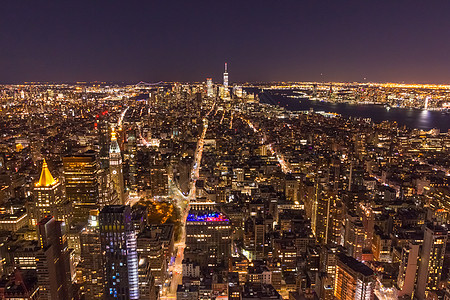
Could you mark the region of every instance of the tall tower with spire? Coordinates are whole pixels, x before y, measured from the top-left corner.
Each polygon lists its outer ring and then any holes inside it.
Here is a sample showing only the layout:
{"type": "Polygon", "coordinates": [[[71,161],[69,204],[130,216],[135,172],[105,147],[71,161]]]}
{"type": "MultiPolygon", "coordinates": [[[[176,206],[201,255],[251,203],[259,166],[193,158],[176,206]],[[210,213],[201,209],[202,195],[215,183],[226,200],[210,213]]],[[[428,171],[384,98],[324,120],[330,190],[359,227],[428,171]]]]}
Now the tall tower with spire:
{"type": "Polygon", "coordinates": [[[122,166],[122,158],[120,148],[118,144],[115,129],[114,131],[114,127],[112,130],[109,157],[110,175],[114,190],[117,192],[120,202],[124,204],[124,184],[122,166]]]}
{"type": "Polygon", "coordinates": [[[42,166],[41,174],[38,182],[36,182],[33,189],[35,202],[33,203],[33,207],[31,207],[32,214],[31,219],[31,225],[35,226],[42,219],[47,216],[53,216],[57,219],[63,219],[62,202],[63,202],[62,195],[61,184],[59,180],[54,178],[51,174],[45,159],[44,158],[42,166]]]}
{"type": "Polygon", "coordinates": [[[229,88],[228,87],[228,76],[227,63],[225,63],[225,69],[223,75],[223,84],[225,89],[229,88]]]}

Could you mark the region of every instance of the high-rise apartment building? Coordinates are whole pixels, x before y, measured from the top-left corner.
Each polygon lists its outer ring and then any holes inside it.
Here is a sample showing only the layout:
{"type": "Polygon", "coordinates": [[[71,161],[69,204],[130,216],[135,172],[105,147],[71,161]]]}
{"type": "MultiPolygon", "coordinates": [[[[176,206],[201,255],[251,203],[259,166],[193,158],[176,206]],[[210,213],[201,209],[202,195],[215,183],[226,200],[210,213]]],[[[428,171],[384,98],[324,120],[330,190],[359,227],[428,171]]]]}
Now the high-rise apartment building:
{"type": "Polygon", "coordinates": [[[357,207],[358,213],[360,215],[363,225],[365,233],[364,248],[364,250],[368,250],[371,251],[374,232],[374,226],[375,218],[373,210],[370,205],[370,203],[360,203],[357,207]]]}
{"type": "Polygon", "coordinates": [[[335,284],[334,296],[339,300],[370,300],[374,299],[374,291],[376,278],[372,269],[350,256],[343,254],[338,254],[337,258],[335,284]]]}
{"type": "Polygon", "coordinates": [[[73,299],[70,264],[70,253],[68,247],[65,229],[65,223],[62,221],[56,221],[52,216],[47,216],[38,223],[38,236],[40,247],[41,248],[36,255],[36,266],[40,291],[40,299],[62,300],[73,299]]]}
{"type": "Polygon", "coordinates": [[[425,226],[424,239],[420,257],[421,257],[417,279],[415,296],[420,300],[424,300],[430,291],[434,291],[438,289],[438,285],[442,274],[442,268],[444,261],[445,252],[448,235],[448,230],[438,224],[428,224],[425,226]]]}
{"type": "Polygon", "coordinates": [[[103,208],[99,216],[101,248],[101,252],[103,257],[104,273],[104,293],[105,299],[139,299],[138,253],[136,247],[136,240],[135,231],[133,227],[131,209],[129,206],[119,205],[110,205],[103,208]]]}
{"type": "Polygon", "coordinates": [[[339,250],[337,246],[331,245],[324,245],[321,250],[320,261],[320,269],[321,271],[326,273],[332,280],[332,284],[334,287],[334,283],[336,274],[336,257],[339,253],[339,250]]]}
{"type": "Polygon", "coordinates": [[[317,204],[315,220],[316,220],[315,225],[315,232],[316,238],[319,243],[323,243],[325,244],[329,242],[329,237],[330,227],[333,225],[331,212],[333,207],[335,206],[336,198],[337,196],[330,191],[326,190],[322,190],[322,188],[317,197],[317,204]]]}
{"type": "Polygon", "coordinates": [[[305,208],[308,214],[311,218],[311,223],[313,232],[316,238],[317,242],[324,244],[339,244],[341,241],[341,229],[343,225],[344,212],[342,202],[335,191],[333,189],[331,185],[324,184],[319,178],[316,178],[314,184],[311,183],[306,189],[308,194],[305,203],[305,208]]]}
{"type": "Polygon", "coordinates": [[[347,250],[348,248],[348,253],[355,258],[360,261],[362,260],[365,241],[365,230],[362,222],[359,217],[351,214],[347,214],[345,221],[345,228],[344,245],[347,250]]]}
{"type": "Polygon", "coordinates": [[[416,243],[410,243],[402,248],[401,259],[398,276],[397,283],[399,290],[399,296],[403,296],[407,295],[411,297],[414,290],[415,283],[419,260],[420,248],[420,244],[416,243]]]}

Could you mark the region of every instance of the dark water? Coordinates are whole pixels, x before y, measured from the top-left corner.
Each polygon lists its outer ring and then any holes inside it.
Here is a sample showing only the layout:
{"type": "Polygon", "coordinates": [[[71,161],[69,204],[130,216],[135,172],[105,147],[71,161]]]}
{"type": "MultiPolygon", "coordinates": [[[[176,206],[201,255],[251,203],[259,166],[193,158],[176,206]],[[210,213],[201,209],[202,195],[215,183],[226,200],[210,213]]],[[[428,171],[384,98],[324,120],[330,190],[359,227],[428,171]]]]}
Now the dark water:
{"type": "MultiPolygon", "coordinates": [[[[432,111],[416,109],[398,108],[391,108],[388,111],[383,105],[361,104],[355,105],[343,103],[332,103],[306,99],[290,98],[284,93],[263,92],[259,94],[261,102],[271,104],[282,106],[291,111],[303,111],[311,108],[315,111],[321,111],[338,113],[345,117],[370,118],[377,123],[387,120],[390,121],[395,121],[401,126],[405,125],[410,128],[416,128],[426,130],[437,128],[446,133],[450,128],[450,114],[445,114],[439,111],[432,111]]],[[[297,95],[295,94],[289,93],[289,95],[297,95]]]]}

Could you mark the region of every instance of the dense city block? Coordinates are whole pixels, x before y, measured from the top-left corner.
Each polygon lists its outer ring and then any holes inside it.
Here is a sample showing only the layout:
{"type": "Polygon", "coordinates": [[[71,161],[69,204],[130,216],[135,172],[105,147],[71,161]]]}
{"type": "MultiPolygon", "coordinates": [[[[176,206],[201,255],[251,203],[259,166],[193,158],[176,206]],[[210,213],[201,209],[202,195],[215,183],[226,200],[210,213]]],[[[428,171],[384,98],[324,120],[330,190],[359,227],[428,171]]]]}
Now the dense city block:
{"type": "Polygon", "coordinates": [[[387,121],[379,123],[369,119],[311,110],[294,110],[263,101],[281,93],[290,104],[299,101],[370,101],[385,105],[413,106],[445,109],[449,91],[440,86],[350,85],[320,83],[229,85],[226,65],[222,84],[214,84],[210,78],[203,83],[170,83],[121,85],[100,83],[3,85],[0,89],[0,299],[321,299],[326,300],[449,299],[450,251],[446,252],[450,217],[450,133],[438,129],[422,130],[387,121]],[[399,101],[407,94],[410,100],[399,101]]]}

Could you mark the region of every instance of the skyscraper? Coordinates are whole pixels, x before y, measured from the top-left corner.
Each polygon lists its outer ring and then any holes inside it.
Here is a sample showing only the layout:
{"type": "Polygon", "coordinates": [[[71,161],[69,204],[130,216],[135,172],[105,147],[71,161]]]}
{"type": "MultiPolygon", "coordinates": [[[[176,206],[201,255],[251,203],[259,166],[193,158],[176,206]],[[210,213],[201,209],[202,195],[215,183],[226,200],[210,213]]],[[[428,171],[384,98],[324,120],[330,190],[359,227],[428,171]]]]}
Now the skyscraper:
{"type": "Polygon", "coordinates": [[[414,290],[414,287],[419,258],[420,248],[420,244],[412,242],[402,248],[401,259],[398,276],[397,283],[399,290],[399,296],[403,296],[408,295],[411,297],[414,290]]]}
{"type": "Polygon", "coordinates": [[[345,226],[344,245],[347,250],[348,248],[348,253],[355,258],[360,261],[362,260],[365,241],[365,232],[363,224],[359,217],[354,215],[349,212],[345,219],[345,226]]]}
{"type": "Polygon", "coordinates": [[[112,180],[114,190],[117,192],[119,199],[120,203],[124,204],[124,184],[123,177],[122,162],[122,158],[120,148],[117,141],[116,133],[113,128],[111,135],[111,142],[109,155],[110,161],[109,163],[110,167],[111,182],[112,180]]]}
{"type": "Polygon", "coordinates": [[[137,165],[136,167],[137,161],[137,129],[135,128],[131,128],[127,133],[127,138],[128,160],[128,165],[129,169],[128,178],[128,186],[130,191],[132,192],[136,192],[137,190],[137,165]]]}
{"type": "Polygon", "coordinates": [[[36,255],[36,267],[38,276],[38,280],[40,288],[40,299],[59,300],[73,299],[70,266],[70,257],[65,230],[65,223],[62,221],[56,221],[52,216],[47,216],[38,223],[38,236],[41,249],[36,255]]]}
{"type": "Polygon", "coordinates": [[[334,296],[339,300],[369,300],[374,299],[375,277],[373,270],[367,266],[353,258],[344,254],[338,254],[337,259],[334,296]]]}
{"type": "Polygon", "coordinates": [[[228,76],[227,63],[225,63],[225,69],[223,75],[223,84],[225,89],[229,88],[228,87],[228,76]]]}
{"type": "Polygon", "coordinates": [[[315,233],[317,241],[324,244],[331,243],[337,244],[335,230],[333,221],[336,220],[336,215],[335,213],[338,200],[336,194],[330,189],[322,190],[321,187],[321,191],[317,197],[316,221],[315,233]]]}
{"type": "Polygon", "coordinates": [[[73,216],[74,222],[84,222],[87,220],[90,210],[97,208],[99,197],[99,192],[97,176],[98,166],[94,151],[88,151],[81,155],[64,157],[63,161],[65,182],[66,194],[67,199],[73,204],[73,216]]]}
{"type": "Polygon", "coordinates": [[[215,203],[192,203],[187,217],[186,226],[186,251],[200,251],[206,254],[212,262],[225,263],[231,255],[231,227],[230,220],[223,214],[214,209],[215,203]]]}
{"type": "Polygon", "coordinates": [[[442,226],[434,224],[427,224],[425,227],[424,239],[422,248],[416,287],[416,297],[420,300],[426,299],[427,293],[431,291],[437,290],[442,273],[442,268],[444,260],[446,245],[448,236],[447,230],[442,226]]]}
{"type": "Polygon", "coordinates": [[[370,204],[368,203],[363,203],[361,202],[357,208],[361,217],[361,221],[362,221],[365,233],[364,246],[364,250],[368,250],[372,248],[372,242],[374,234],[374,227],[375,217],[374,212],[370,204]]]}
{"type": "Polygon", "coordinates": [[[207,96],[209,97],[213,97],[214,93],[212,81],[212,78],[207,78],[207,96]]]}
{"type": "Polygon", "coordinates": [[[322,272],[326,273],[326,279],[323,280],[324,293],[328,294],[328,284],[332,286],[332,290],[331,294],[333,294],[336,274],[336,258],[339,253],[338,247],[334,245],[325,245],[321,247],[320,262],[320,268],[322,272]]]}
{"type": "Polygon", "coordinates": [[[101,114],[97,115],[96,122],[97,126],[96,127],[98,131],[99,152],[100,162],[100,166],[103,170],[104,169],[108,168],[109,164],[109,148],[110,140],[109,123],[105,116],[107,113],[106,111],[101,114]]]}
{"type": "Polygon", "coordinates": [[[97,209],[90,212],[88,223],[88,226],[84,228],[80,235],[81,253],[81,260],[80,264],[84,283],[84,288],[86,299],[102,299],[103,295],[103,265],[101,248],[99,226],[98,221],[99,213],[97,209]]]}
{"type": "Polygon", "coordinates": [[[31,224],[35,226],[39,220],[41,220],[46,216],[50,215],[56,218],[61,219],[63,218],[61,205],[63,200],[62,197],[61,184],[59,180],[54,178],[49,171],[47,163],[44,158],[41,174],[39,181],[35,184],[34,189],[34,194],[35,202],[31,210],[32,210],[31,224]]]}
{"type": "Polygon", "coordinates": [[[100,213],[100,229],[101,251],[103,256],[104,270],[104,287],[105,299],[139,299],[138,257],[136,246],[136,237],[132,222],[131,209],[129,206],[117,205],[105,206],[100,213]]]}

